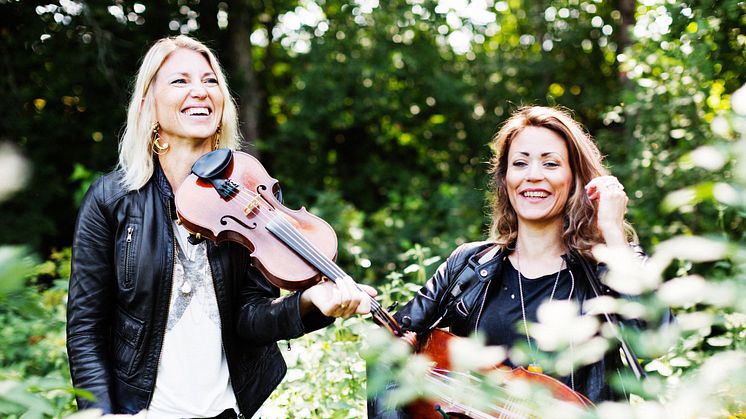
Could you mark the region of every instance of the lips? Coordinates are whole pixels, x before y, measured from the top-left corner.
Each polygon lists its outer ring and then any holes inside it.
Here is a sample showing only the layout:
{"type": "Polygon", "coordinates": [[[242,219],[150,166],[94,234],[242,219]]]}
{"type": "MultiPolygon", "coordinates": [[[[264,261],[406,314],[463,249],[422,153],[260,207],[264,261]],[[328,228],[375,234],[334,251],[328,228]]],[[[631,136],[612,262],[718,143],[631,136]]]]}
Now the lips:
{"type": "Polygon", "coordinates": [[[521,196],[528,198],[545,198],[549,196],[550,194],[548,191],[544,190],[525,190],[520,193],[521,196]]]}
{"type": "Polygon", "coordinates": [[[192,106],[184,109],[181,112],[188,116],[208,116],[213,112],[210,108],[206,106],[192,106]]]}

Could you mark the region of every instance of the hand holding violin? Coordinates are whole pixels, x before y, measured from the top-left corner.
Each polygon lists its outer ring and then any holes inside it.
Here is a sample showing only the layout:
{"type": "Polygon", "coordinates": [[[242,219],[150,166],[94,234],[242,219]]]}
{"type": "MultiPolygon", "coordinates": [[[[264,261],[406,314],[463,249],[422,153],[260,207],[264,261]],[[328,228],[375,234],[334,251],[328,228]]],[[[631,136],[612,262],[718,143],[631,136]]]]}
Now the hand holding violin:
{"type": "Polygon", "coordinates": [[[305,314],[314,306],[320,310],[325,316],[334,317],[349,317],[355,314],[368,314],[371,310],[370,297],[377,295],[375,289],[369,286],[356,284],[351,277],[346,276],[333,281],[323,281],[303,291],[300,301],[301,307],[301,314],[305,314]]]}

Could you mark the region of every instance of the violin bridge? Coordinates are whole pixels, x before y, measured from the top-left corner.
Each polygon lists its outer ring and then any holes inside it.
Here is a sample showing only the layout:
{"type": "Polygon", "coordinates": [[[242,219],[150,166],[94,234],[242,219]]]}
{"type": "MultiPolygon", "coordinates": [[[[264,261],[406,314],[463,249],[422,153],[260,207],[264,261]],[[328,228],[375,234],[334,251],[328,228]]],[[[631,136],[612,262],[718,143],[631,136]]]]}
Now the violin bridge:
{"type": "Polygon", "coordinates": [[[255,196],[257,197],[252,198],[247,204],[244,209],[244,212],[247,216],[256,209],[259,205],[259,200],[262,198],[259,196],[255,196]]]}

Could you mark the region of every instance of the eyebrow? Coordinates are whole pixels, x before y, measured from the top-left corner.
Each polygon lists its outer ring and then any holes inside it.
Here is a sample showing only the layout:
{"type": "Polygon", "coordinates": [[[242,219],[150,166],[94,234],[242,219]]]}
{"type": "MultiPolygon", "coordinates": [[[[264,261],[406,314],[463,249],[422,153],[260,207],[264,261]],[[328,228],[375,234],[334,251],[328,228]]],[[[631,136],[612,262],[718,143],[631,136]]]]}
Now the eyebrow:
{"type": "MultiPolygon", "coordinates": [[[[550,155],[553,154],[559,155],[561,158],[561,154],[559,152],[555,152],[554,151],[550,152],[547,152],[541,153],[540,157],[545,157],[550,155]]],[[[516,154],[520,154],[527,157],[531,155],[530,154],[529,152],[522,151],[518,151],[520,152],[516,152],[516,154]]]]}
{"type": "MultiPolygon", "coordinates": [[[[174,72],[167,75],[170,77],[176,76],[189,77],[191,73],[182,72],[174,72]]],[[[211,76],[216,76],[216,73],[212,71],[202,73],[202,77],[208,76],[213,75],[211,76]]]]}

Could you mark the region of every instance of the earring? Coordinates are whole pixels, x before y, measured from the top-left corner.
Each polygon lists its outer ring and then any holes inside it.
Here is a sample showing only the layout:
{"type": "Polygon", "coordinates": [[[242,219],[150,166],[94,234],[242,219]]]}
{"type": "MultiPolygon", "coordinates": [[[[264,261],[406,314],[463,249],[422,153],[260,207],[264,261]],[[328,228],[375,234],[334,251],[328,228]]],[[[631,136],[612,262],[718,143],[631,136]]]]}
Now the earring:
{"type": "Polygon", "coordinates": [[[161,145],[159,141],[160,141],[160,136],[159,132],[160,126],[159,122],[157,122],[153,125],[152,134],[152,139],[151,148],[154,153],[158,155],[164,154],[168,151],[169,145],[168,143],[161,145]]]}
{"type": "Polygon", "coordinates": [[[221,126],[219,125],[216,130],[215,134],[213,138],[212,147],[212,151],[214,151],[218,149],[220,145],[221,126]]]}

